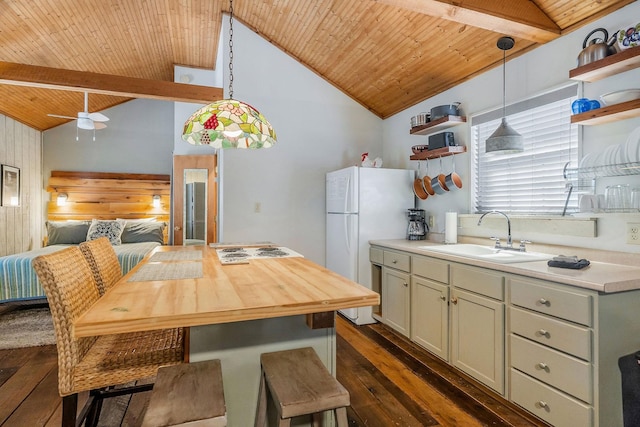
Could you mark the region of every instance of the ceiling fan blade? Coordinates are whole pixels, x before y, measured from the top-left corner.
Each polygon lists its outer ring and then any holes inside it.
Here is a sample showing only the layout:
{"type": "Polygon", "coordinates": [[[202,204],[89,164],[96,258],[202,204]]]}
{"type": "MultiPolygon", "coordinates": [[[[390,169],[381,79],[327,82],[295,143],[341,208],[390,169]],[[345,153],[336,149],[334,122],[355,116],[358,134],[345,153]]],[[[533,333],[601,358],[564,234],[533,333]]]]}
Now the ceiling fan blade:
{"type": "Polygon", "coordinates": [[[51,117],[62,118],[75,120],[78,118],[74,117],[67,116],[52,114],[46,114],[51,117]]]}
{"type": "Polygon", "coordinates": [[[77,123],[77,127],[81,129],[90,130],[94,130],[95,126],[93,121],[87,118],[79,118],[77,123]]]}
{"type": "Polygon", "coordinates": [[[101,122],[94,122],[94,126],[96,130],[103,129],[107,127],[107,125],[101,122]]]}
{"type": "Polygon", "coordinates": [[[90,113],[88,117],[94,121],[99,122],[104,122],[109,121],[109,118],[101,113],[97,112],[93,112],[95,113],[90,113]]]}

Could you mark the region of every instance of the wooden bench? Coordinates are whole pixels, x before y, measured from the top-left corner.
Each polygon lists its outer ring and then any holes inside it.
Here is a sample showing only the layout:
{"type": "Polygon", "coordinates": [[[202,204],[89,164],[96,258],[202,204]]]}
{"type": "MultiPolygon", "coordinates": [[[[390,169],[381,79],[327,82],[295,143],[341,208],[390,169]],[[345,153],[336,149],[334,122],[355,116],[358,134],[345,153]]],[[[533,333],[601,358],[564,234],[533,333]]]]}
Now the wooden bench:
{"type": "Polygon", "coordinates": [[[255,427],[265,427],[268,421],[267,406],[267,387],[270,392],[278,412],[279,427],[290,426],[291,418],[304,415],[312,415],[314,426],[322,426],[323,411],[334,410],[338,427],[347,427],[347,420],[346,409],[350,404],[350,397],[348,392],[329,372],[311,347],[261,354],[261,361],[262,370],[255,423],[255,427]]]}
{"type": "Polygon", "coordinates": [[[227,423],[226,409],[223,388],[221,366],[220,360],[211,360],[202,362],[188,363],[159,368],[149,405],[143,420],[143,427],[190,426],[225,427],[227,423]]]}

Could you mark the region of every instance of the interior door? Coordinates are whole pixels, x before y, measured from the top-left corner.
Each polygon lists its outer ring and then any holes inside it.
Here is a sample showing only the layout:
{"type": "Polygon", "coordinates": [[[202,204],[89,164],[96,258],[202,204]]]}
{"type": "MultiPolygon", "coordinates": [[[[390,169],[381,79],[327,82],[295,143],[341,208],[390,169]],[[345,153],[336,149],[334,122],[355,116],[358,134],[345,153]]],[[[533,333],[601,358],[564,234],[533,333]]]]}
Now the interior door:
{"type": "Polygon", "coordinates": [[[204,212],[205,244],[217,242],[217,155],[174,155],[173,160],[173,245],[184,245],[185,241],[187,209],[187,186],[190,175],[206,175],[205,190],[203,195],[205,206],[204,212]]]}

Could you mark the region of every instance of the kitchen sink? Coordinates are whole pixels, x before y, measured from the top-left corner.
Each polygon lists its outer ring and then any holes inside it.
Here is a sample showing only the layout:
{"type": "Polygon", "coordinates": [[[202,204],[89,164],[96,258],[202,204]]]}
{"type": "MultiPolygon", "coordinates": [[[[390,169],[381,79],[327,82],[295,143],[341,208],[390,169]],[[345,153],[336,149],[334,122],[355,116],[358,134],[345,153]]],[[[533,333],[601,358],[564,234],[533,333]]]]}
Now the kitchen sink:
{"type": "Polygon", "coordinates": [[[509,250],[497,249],[493,247],[473,244],[451,244],[453,245],[431,246],[420,246],[419,249],[423,249],[438,252],[459,256],[505,264],[512,263],[546,260],[550,259],[554,256],[546,254],[533,252],[524,252],[509,250]]]}

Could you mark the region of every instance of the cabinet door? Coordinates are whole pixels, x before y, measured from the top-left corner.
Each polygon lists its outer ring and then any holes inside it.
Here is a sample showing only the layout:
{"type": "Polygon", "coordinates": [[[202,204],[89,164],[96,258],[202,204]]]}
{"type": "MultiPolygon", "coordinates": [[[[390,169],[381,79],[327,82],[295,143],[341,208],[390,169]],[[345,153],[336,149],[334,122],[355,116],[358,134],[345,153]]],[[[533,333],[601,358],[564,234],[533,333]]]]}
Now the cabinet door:
{"type": "Polygon", "coordinates": [[[412,276],[411,281],[411,322],[410,327],[412,340],[441,358],[448,361],[449,331],[448,286],[423,278],[412,276]]]}
{"type": "Polygon", "coordinates": [[[458,289],[451,288],[451,360],[452,364],[503,395],[504,393],[504,303],[458,289]]]}
{"type": "Polygon", "coordinates": [[[382,317],[384,323],[406,336],[410,337],[410,290],[409,286],[410,278],[409,274],[391,268],[383,267],[382,292],[382,317]]]}

